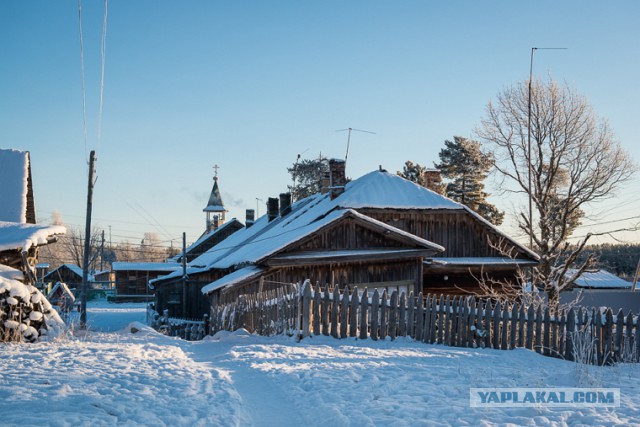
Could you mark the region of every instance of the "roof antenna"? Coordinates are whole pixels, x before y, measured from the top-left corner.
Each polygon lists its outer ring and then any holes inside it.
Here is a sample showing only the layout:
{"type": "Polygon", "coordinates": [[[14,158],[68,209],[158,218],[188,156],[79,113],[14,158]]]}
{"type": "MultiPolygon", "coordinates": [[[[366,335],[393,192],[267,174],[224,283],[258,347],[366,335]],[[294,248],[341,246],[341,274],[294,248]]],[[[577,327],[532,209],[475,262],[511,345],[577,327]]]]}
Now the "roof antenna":
{"type": "Polygon", "coordinates": [[[345,168],[346,166],[349,149],[351,132],[354,131],[367,133],[371,134],[375,134],[375,132],[373,132],[365,130],[356,129],[349,127],[349,128],[337,130],[336,132],[348,131],[348,136],[347,147],[345,157],[344,159],[345,163],[345,168]]]}

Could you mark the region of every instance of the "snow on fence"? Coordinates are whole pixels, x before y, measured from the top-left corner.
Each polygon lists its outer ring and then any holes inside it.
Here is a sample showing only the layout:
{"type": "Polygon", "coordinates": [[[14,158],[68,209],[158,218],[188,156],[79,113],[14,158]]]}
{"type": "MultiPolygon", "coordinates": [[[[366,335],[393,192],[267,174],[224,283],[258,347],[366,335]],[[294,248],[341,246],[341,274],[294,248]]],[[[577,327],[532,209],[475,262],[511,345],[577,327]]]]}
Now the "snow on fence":
{"type": "Polygon", "coordinates": [[[638,362],[640,358],[640,334],[638,330],[638,314],[625,316],[621,309],[615,316],[612,310],[561,309],[552,314],[548,307],[538,307],[509,303],[501,303],[473,297],[418,295],[393,292],[389,297],[384,290],[381,294],[376,288],[371,295],[366,289],[351,293],[345,290],[312,287],[308,281],[301,287],[295,287],[296,291],[291,294],[290,287],[253,295],[245,295],[236,302],[212,308],[211,331],[245,329],[261,335],[300,334],[301,338],[317,334],[338,338],[353,337],[376,340],[389,338],[408,337],[426,343],[460,347],[484,347],[504,350],[518,348],[527,348],[544,355],[598,365],[620,362],[638,362]]]}

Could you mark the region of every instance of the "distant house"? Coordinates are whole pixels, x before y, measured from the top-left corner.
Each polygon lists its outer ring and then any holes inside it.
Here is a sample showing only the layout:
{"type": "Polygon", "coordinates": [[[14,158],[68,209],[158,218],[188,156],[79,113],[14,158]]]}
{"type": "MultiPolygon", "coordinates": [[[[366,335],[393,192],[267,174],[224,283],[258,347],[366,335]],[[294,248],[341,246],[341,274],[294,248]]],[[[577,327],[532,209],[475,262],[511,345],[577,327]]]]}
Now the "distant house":
{"type": "MultiPolygon", "coordinates": [[[[515,281],[517,268],[534,266],[539,262],[536,255],[466,207],[425,188],[382,170],[372,172],[345,185],[344,162],[332,160],[329,184],[326,191],[291,204],[290,195],[282,194],[279,199],[269,199],[267,213],[252,225],[235,233],[190,263],[187,269],[187,283],[207,295],[211,305],[237,300],[239,296],[299,283],[308,279],[323,286],[396,290],[403,291],[461,294],[478,290],[476,276],[487,274],[494,278],[515,281]]],[[[177,271],[159,280],[165,281],[182,277],[182,272],[177,271]]],[[[192,318],[202,313],[190,312],[192,318]]]]}
{"type": "MultiPolygon", "coordinates": [[[[43,282],[46,284],[54,284],[57,282],[63,282],[71,289],[81,289],[83,277],[83,269],[73,264],[63,264],[51,271],[43,277],[43,282]]],[[[88,281],[92,281],[92,277],[88,277],[88,281]]]]}
{"type": "Polygon", "coordinates": [[[181,268],[180,264],[174,263],[150,262],[112,262],[112,270],[115,274],[115,295],[116,301],[151,301],[154,297],[153,293],[148,286],[149,281],[159,276],[168,274],[181,268]]]}
{"type": "MultiPolygon", "coordinates": [[[[560,302],[563,304],[573,304],[588,308],[610,307],[616,312],[621,308],[625,314],[630,311],[637,314],[640,310],[640,292],[631,292],[632,283],[624,280],[605,270],[587,270],[574,282],[569,290],[560,294],[560,302]]],[[[567,274],[573,274],[576,270],[569,270],[567,274]]]]}
{"type": "MultiPolygon", "coordinates": [[[[604,290],[630,290],[633,284],[605,270],[585,270],[582,274],[571,286],[572,288],[577,289],[604,290]]],[[[575,273],[575,270],[569,270],[566,274],[571,275],[575,273]]]]}
{"type": "Polygon", "coordinates": [[[6,272],[12,270],[19,271],[24,282],[32,284],[36,284],[36,267],[39,247],[56,241],[58,236],[66,232],[65,228],[61,226],[37,225],[36,220],[30,157],[29,152],[24,152],[13,150],[0,149],[0,262],[6,274],[15,274],[6,272]]]}

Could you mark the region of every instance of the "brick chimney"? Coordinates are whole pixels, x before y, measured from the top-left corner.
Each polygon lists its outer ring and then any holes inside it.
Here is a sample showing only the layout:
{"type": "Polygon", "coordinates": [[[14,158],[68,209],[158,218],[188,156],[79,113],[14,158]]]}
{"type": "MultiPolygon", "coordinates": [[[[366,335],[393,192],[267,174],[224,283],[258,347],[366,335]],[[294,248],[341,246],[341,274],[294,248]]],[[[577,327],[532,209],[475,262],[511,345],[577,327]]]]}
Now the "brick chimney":
{"type": "Polygon", "coordinates": [[[267,212],[268,220],[271,221],[278,217],[279,211],[279,202],[277,198],[268,198],[267,203],[267,212]]]}
{"type": "Polygon", "coordinates": [[[248,228],[252,226],[254,224],[255,220],[255,210],[251,209],[246,209],[246,215],[245,224],[246,228],[248,228]]]}
{"type": "Polygon", "coordinates": [[[424,175],[425,187],[439,194],[444,195],[446,189],[446,185],[442,183],[442,177],[440,171],[437,169],[425,169],[424,175]]]}
{"type": "Polygon", "coordinates": [[[331,199],[334,199],[344,192],[346,183],[346,172],[345,170],[346,164],[344,160],[334,159],[329,160],[330,178],[330,187],[331,199]]]}
{"type": "Polygon", "coordinates": [[[280,216],[284,217],[285,216],[289,213],[291,212],[291,193],[282,193],[279,195],[280,207],[280,216]]]}
{"type": "Polygon", "coordinates": [[[330,184],[330,174],[327,170],[327,172],[323,172],[321,180],[321,194],[325,194],[329,192],[330,184]]]}

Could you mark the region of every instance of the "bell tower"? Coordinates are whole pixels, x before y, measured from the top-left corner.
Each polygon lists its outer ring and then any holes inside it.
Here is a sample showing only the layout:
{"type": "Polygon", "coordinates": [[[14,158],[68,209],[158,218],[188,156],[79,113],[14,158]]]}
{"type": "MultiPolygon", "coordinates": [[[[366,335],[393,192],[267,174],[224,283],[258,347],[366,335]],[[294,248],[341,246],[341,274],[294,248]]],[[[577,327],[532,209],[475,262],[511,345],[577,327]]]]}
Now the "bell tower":
{"type": "Polygon", "coordinates": [[[214,169],[213,186],[207,205],[203,210],[206,214],[206,233],[214,230],[224,223],[226,210],[221,197],[218,184],[218,171],[219,167],[216,163],[213,168],[214,169]]]}

